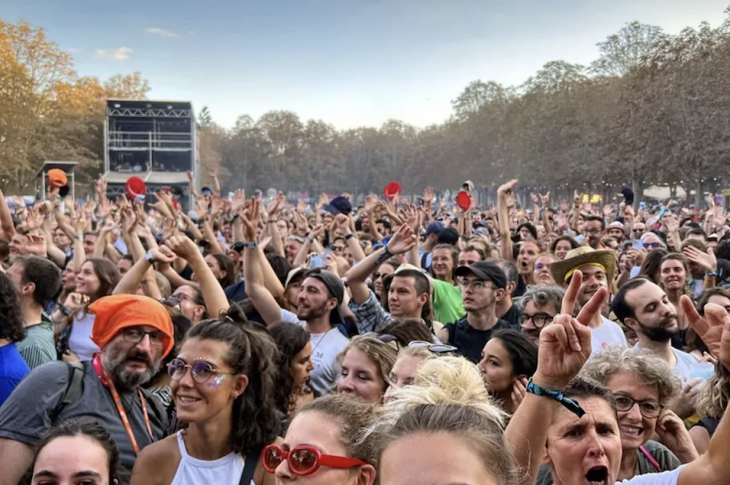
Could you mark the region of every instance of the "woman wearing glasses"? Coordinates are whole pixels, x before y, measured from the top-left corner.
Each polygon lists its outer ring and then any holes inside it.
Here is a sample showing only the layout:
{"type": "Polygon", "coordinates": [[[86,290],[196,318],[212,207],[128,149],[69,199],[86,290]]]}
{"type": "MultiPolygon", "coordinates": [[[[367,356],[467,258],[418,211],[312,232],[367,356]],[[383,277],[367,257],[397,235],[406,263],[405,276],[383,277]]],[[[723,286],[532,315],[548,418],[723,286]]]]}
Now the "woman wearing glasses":
{"type": "Polygon", "coordinates": [[[370,403],[381,403],[388,386],[388,377],[397,358],[398,346],[395,338],[389,339],[384,335],[369,334],[355,337],[338,357],[341,367],[341,374],[337,382],[337,390],[339,394],[346,394],[370,403]]]}
{"type": "Polygon", "coordinates": [[[376,406],[342,395],[328,395],[305,406],[293,420],[281,445],[270,445],[265,448],[262,457],[262,464],[267,473],[275,473],[277,485],[295,484],[300,485],[373,485],[376,477],[376,455],[374,437],[365,435],[363,431],[372,425],[376,418],[376,406]]]}
{"type": "MultiPolygon", "coordinates": [[[[620,469],[617,480],[629,479],[635,476],[672,470],[699,457],[681,419],[665,408],[680,391],[680,383],[664,361],[650,354],[634,349],[608,347],[596,355],[585,364],[581,375],[597,381],[607,387],[613,394],[618,415],[622,451],[620,469]],[[656,432],[664,444],[650,440],[656,432]]],[[[541,470],[537,483],[541,485],[552,483],[548,470],[541,470]]]]}
{"type": "Polygon", "coordinates": [[[146,448],[136,461],[131,484],[191,485],[203,483],[261,485],[274,483],[274,477],[257,464],[262,448],[275,441],[279,425],[274,403],[275,359],[278,351],[273,340],[265,330],[248,322],[238,307],[231,307],[226,317],[216,320],[207,320],[191,328],[176,359],[169,363],[168,367],[178,420],[188,424],[187,428],[170,437],[146,448]]]}

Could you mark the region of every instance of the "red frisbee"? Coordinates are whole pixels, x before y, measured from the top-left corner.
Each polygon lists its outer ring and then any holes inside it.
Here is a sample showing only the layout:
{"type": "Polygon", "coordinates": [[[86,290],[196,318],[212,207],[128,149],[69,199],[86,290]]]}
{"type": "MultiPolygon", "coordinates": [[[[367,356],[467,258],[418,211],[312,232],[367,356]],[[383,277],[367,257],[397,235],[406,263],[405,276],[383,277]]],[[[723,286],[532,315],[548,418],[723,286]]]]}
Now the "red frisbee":
{"type": "Polygon", "coordinates": [[[459,207],[464,211],[466,211],[470,209],[472,202],[470,195],[465,191],[463,190],[458,193],[456,200],[459,207]]]}
{"type": "Polygon", "coordinates": [[[398,182],[394,181],[387,184],[384,189],[384,195],[390,200],[395,199],[401,192],[402,187],[398,182]]]}
{"type": "Polygon", "coordinates": [[[131,176],[128,180],[125,187],[127,195],[133,200],[144,200],[146,192],[146,185],[144,181],[140,178],[136,176],[131,176]]]}

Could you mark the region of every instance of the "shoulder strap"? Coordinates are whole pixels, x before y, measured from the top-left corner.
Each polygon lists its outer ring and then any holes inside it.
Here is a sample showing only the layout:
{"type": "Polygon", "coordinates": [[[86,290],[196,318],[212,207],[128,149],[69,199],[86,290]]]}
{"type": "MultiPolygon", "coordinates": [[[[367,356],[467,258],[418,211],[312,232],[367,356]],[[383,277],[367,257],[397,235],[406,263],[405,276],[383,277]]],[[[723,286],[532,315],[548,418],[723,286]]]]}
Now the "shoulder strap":
{"type": "Polygon", "coordinates": [[[661,473],[663,471],[661,467],[654,457],[651,454],[644,446],[640,446],[640,448],[639,448],[641,452],[650,463],[654,469],[657,473],[661,473]]]}
{"type": "Polygon", "coordinates": [[[72,363],[67,363],[68,371],[68,384],[61,399],[57,405],[53,410],[51,414],[51,421],[54,425],[61,412],[66,406],[75,402],[80,398],[83,391],[83,386],[84,368],[82,364],[77,362],[72,363]]]}
{"type": "Polygon", "coordinates": [[[253,479],[254,473],[260,457],[263,450],[263,448],[257,448],[251,452],[246,455],[244,469],[242,473],[239,485],[250,485],[253,479]]]}

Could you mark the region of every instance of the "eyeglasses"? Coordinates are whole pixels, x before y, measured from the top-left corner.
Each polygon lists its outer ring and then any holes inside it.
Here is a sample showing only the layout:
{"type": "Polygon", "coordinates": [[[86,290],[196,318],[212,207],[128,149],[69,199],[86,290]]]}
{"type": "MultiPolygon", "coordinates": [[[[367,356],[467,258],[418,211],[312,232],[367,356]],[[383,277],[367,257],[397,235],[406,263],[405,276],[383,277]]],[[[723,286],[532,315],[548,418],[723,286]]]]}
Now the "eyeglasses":
{"type": "Polygon", "coordinates": [[[430,342],[424,341],[411,341],[408,345],[408,347],[419,348],[426,348],[433,353],[440,354],[457,352],[458,348],[453,346],[444,344],[435,344],[430,342]]]}
{"type": "Polygon", "coordinates": [[[598,234],[602,232],[600,229],[592,228],[590,229],[583,229],[583,233],[586,234],[598,234]]]}
{"type": "Polygon", "coordinates": [[[169,377],[176,381],[181,380],[189,367],[191,370],[193,380],[198,383],[204,383],[210,379],[213,375],[224,374],[232,375],[235,373],[229,372],[224,372],[216,370],[210,363],[204,362],[197,362],[191,365],[186,363],[183,359],[175,358],[167,365],[169,377]]]}
{"type": "Polygon", "coordinates": [[[641,415],[650,419],[657,418],[661,413],[664,406],[655,401],[637,401],[627,395],[621,394],[614,394],[617,412],[627,412],[631,410],[635,404],[638,404],[641,415]]]}
{"type": "Polygon", "coordinates": [[[294,475],[305,476],[313,474],[322,466],[331,468],[342,469],[349,469],[368,464],[360,459],[323,454],[316,448],[312,446],[299,446],[287,451],[276,445],[269,445],[264,448],[262,455],[262,464],[265,470],[269,473],[275,473],[276,468],[284,461],[288,461],[289,468],[294,475]]]}
{"type": "Polygon", "coordinates": [[[468,281],[463,281],[461,285],[464,291],[471,289],[475,291],[480,291],[488,287],[492,289],[492,285],[487,282],[480,280],[475,280],[470,282],[468,281]]]}
{"type": "Polygon", "coordinates": [[[661,246],[661,243],[657,242],[649,243],[644,242],[646,243],[643,243],[643,247],[646,249],[653,248],[651,249],[656,248],[661,246]]]}
{"type": "Polygon", "coordinates": [[[331,248],[333,252],[343,252],[345,248],[343,247],[345,246],[332,246],[331,248]]]}
{"type": "Polygon", "coordinates": [[[518,318],[518,322],[520,326],[523,326],[528,320],[532,320],[534,326],[538,328],[542,328],[545,324],[552,323],[554,316],[548,314],[543,312],[540,312],[533,315],[522,313],[518,318]]]}
{"type": "Polygon", "coordinates": [[[544,269],[548,269],[548,271],[551,267],[551,263],[538,263],[535,265],[535,269],[539,271],[540,270],[544,269]]]}
{"type": "Polygon", "coordinates": [[[127,328],[122,331],[122,334],[125,341],[136,344],[142,341],[146,335],[149,335],[150,345],[154,347],[163,348],[165,336],[162,332],[157,331],[147,332],[139,328],[133,327],[131,328],[127,328]]]}

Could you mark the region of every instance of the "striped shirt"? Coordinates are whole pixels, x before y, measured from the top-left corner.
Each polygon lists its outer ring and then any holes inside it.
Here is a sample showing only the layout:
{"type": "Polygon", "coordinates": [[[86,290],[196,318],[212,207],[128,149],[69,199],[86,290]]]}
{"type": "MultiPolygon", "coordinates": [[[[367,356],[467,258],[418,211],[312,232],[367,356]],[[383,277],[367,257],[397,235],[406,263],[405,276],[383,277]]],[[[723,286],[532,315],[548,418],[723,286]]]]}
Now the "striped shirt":
{"type": "Polygon", "coordinates": [[[27,333],[25,338],[21,341],[16,343],[17,349],[28,365],[32,369],[57,359],[57,355],[54,340],[54,330],[53,323],[44,319],[40,324],[30,326],[26,327],[27,333]]]}

